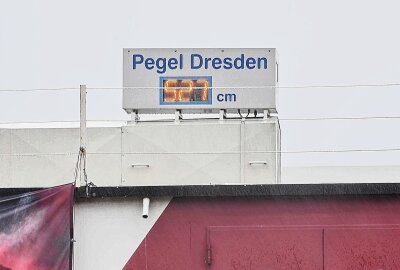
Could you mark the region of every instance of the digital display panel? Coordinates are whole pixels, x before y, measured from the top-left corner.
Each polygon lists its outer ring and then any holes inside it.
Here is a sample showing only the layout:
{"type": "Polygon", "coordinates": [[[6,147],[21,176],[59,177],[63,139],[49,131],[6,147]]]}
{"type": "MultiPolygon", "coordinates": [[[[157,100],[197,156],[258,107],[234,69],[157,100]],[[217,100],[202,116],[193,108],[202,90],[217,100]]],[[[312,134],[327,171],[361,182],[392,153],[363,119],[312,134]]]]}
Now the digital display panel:
{"type": "Polygon", "coordinates": [[[211,91],[212,82],[211,77],[160,77],[160,104],[168,105],[169,104],[211,104],[211,91]]]}

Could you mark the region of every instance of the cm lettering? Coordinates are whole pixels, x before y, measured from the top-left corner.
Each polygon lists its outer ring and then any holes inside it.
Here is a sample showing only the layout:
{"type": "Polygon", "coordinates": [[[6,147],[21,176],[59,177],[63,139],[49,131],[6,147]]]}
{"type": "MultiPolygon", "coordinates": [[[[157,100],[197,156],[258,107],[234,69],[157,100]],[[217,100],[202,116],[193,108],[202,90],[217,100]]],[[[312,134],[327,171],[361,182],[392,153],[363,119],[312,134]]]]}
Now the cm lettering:
{"type": "Polygon", "coordinates": [[[236,94],[232,93],[227,93],[223,94],[221,93],[217,95],[217,98],[216,96],[218,102],[236,102],[237,98],[236,99],[236,94]]]}

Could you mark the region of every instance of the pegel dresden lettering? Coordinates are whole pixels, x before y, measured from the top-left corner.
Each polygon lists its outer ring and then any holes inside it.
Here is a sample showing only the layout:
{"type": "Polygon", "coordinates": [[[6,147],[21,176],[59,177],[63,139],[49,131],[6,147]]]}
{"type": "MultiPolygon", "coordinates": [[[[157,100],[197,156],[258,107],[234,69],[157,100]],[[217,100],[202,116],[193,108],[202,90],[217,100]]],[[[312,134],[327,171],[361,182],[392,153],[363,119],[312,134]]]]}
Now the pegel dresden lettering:
{"type": "MultiPolygon", "coordinates": [[[[229,70],[233,69],[238,70],[251,69],[267,69],[268,65],[267,57],[248,57],[243,53],[235,57],[205,57],[200,54],[191,54],[189,61],[189,68],[193,70],[198,70],[205,69],[203,70],[213,69],[217,70],[222,69],[229,70]]],[[[148,70],[155,70],[158,74],[163,74],[169,70],[184,69],[184,57],[182,53],[177,57],[157,57],[159,58],[146,57],[141,54],[133,54],[132,59],[133,60],[132,67],[134,70],[142,67],[148,70]]]]}

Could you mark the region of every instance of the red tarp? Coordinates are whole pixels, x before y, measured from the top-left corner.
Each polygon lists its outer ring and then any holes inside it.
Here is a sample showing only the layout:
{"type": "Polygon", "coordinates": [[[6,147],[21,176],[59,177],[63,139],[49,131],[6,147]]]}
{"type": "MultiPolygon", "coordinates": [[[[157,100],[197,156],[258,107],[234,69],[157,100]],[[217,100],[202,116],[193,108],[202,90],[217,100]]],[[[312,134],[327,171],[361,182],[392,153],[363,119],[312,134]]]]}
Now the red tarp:
{"type": "Polygon", "coordinates": [[[72,269],[72,248],[71,244],[72,232],[72,217],[74,186],[70,184],[62,186],[8,197],[0,197],[0,270],[62,270],[72,269]]]}

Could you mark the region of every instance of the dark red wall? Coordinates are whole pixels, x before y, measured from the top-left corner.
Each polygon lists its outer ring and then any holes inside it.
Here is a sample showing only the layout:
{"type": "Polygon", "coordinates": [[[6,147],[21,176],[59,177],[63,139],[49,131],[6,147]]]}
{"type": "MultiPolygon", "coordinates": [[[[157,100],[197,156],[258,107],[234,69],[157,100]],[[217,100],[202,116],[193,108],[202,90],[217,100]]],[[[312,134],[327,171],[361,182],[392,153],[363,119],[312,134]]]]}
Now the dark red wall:
{"type": "Polygon", "coordinates": [[[199,269],[222,270],[275,270],[302,269],[307,270],[322,269],[329,270],[352,269],[375,270],[400,269],[400,197],[369,197],[281,198],[277,199],[267,198],[174,198],[126,265],[124,270],[178,270],[199,269]]]}

